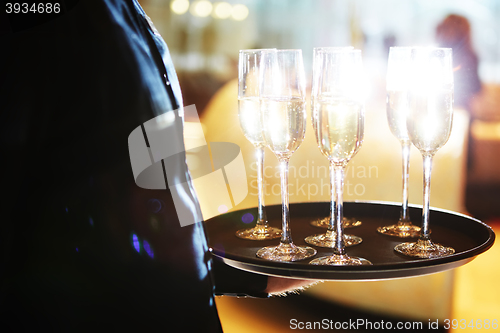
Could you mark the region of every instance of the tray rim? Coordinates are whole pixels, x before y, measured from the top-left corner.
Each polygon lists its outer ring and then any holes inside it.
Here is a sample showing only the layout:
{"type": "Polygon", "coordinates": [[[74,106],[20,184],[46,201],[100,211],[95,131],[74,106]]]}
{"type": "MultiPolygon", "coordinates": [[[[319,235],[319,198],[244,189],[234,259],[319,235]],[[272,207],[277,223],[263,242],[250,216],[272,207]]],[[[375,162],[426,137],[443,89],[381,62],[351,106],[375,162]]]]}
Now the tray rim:
{"type": "Polygon", "coordinates": [[[400,279],[429,275],[457,268],[471,262],[475,257],[468,258],[451,262],[446,264],[435,265],[422,267],[416,267],[405,269],[394,269],[366,271],[360,272],[352,271],[322,270],[315,271],[310,276],[298,274],[298,272],[303,273],[311,273],[311,271],[300,269],[289,269],[264,266],[265,265],[255,265],[223,257],[212,252],[213,257],[217,260],[219,260],[232,267],[257,274],[285,278],[307,280],[349,281],[374,281],[400,279]],[[290,271],[293,274],[283,274],[290,271]]]}
{"type": "MultiPolygon", "coordinates": [[[[243,262],[240,255],[222,254],[211,247],[209,249],[215,259],[220,260],[233,267],[255,273],[288,278],[323,280],[356,280],[361,281],[391,279],[432,274],[462,266],[471,261],[478,255],[486,251],[493,246],[495,239],[495,233],[490,226],[476,218],[457,212],[440,208],[430,207],[431,211],[435,211],[456,216],[470,220],[481,225],[488,233],[488,238],[482,243],[474,247],[447,257],[441,258],[406,260],[405,262],[378,264],[371,266],[308,266],[295,263],[290,267],[290,263],[266,262],[258,258],[247,258],[243,262]]],[[[401,206],[401,203],[375,200],[357,200],[353,201],[345,201],[346,204],[365,204],[370,205],[401,206]]],[[[326,203],[328,201],[319,201],[315,202],[299,202],[291,203],[290,206],[326,203]]],[[[257,208],[251,207],[230,212],[222,215],[231,214],[257,208]]],[[[408,206],[417,209],[422,209],[423,205],[412,204],[408,206]]],[[[268,207],[282,207],[280,204],[265,206],[268,207]]],[[[211,219],[216,219],[220,215],[211,219]]]]}

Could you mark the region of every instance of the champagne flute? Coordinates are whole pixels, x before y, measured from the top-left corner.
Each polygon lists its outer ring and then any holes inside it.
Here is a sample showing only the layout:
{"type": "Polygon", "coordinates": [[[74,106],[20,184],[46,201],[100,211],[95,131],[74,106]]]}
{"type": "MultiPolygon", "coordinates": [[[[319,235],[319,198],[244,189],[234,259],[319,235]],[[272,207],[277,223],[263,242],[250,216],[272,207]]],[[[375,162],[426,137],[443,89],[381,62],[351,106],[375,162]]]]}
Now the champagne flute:
{"type": "Polygon", "coordinates": [[[295,245],[292,240],[289,222],[288,166],[290,157],[302,142],[305,136],[306,123],[305,98],[305,76],[301,50],[271,50],[262,52],[261,59],[261,87],[260,92],[262,107],[261,111],[263,135],[266,144],[279,160],[280,166],[282,209],[282,233],[279,245],[265,247],[258,250],[256,255],[261,258],[274,261],[288,262],[306,259],[316,254],[316,250],[310,247],[300,247],[295,245]]]}
{"type": "MultiPolygon", "coordinates": [[[[351,45],[346,47],[319,47],[313,49],[313,63],[316,56],[317,58],[317,54],[330,50],[329,51],[355,49],[351,45]]],[[[311,225],[318,227],[325,228],[329,228],[330,224],[330,219],[334,211],[330,211],[330,216],[316,219],[310,222],[311,225]]],[[[343,224],[344,228],[350,228],[359,226],[363,223],[354,218],[343,217],[343,224]]],[[[331,190],[335,190],[332,187],[331,190]]],[[[315,68],[314,66],[313,64],[313,68],[315,68]]]]}
{"type": "MultiPolygon", "coordinates": [[[[356,112],[348,113],[341,112],[339,108],[333,107],[334,99],[330,98],[332,94],[332,74],[336,69],[332,64],[335,57],[345,51],[354,50],[353,47],[340,47],[336,48],[315,48],[313,54],[313,69],[312,92],[311,96],[312,102],[312,123],[318,145],[321,151],[330,161],[330,190],[331,197],[330,216],[313,222],[323,221],[327,228],[326,233],[313,235],[306,237],[305,242],[314,246],[333,248],[335,247],[335,183],[334,158],[335,154],[331,146],[337,144],[332,140],[334,136],[339,135],[335,131],[336,126],[350,117],[356,117],[355,122],[359,121],[356,112]]],[[[363,241],[360,237],[349,235],[344,235],[345,246],[350,246],[358,244],[363,241]]],[[[353,157],[361,145],[363,133],[360,133],[361,137],[355,138],[352,153],[353,157]]],[[[343,217],[342,222],[344,229],[346,226],[346,219],[343,217]]],[[[358,126],[354,122],[351,126],[358,126]]]]}
{"type": "Polygon", "coordinates": [[[422,224],[420,236],[417,242],[410,242],[399,244],[395,247],[395,251],[407,256],[421,258],[436,258],[450,255],[455,252],[453,248],[440,245],[431,241],[429,225],[430,189],[432,159],[435,153],[448,141],[452,127],[453,109],[453,97],[454,85],[453,81],[452,48],[413,48],[411,52],[411,65],[409,99],[409,113],[407,119],[407,127],[409,138],[421,153],[423,158],[423,174],[424,188],[423,195],[422,224]]]}
{"type": "Polygon", "coordinates": [[[410,76],[409,73],[411,64],[410,60],[412,47],[391,47],[389,53],[386,83],[387,91],[387,114],[389,126],[394,136],[400,141],[402,149],[403,179],[403,191],[402,206],[399,219],[397,224],[390,225],[377,228],[377,231],[383,234],[402,238],[413,237],[418,237],[420,233],[420,227],[413,225],[410,220],[408,204],[409,182],[410,150],[410,141],[406,127],[406,120],[409,108],[408,101],[408,92],[410,76]]]}
{"type": "Polygon", "coordinates": [[[363,81],[361,51],[349,49],[347,50],[332,50],[317,52],[314,62],[313,87],[312,100],[314,129],[319,148],[323,155],[328,158],[330,164],[331,182],[335,181],[335,192],[332,187],[331,209],[334,213],[330,218],[330,227],[326,233],[333,236],[333,255],[312,260],[309,264],[320,265],[368,265],[372,263],[365,259],[347,255],[345,248],[346,243],[343,230],[343,196],[344,174],[345,168],[350,160],[358,151],[362,143],[364,135],[364,106],[361,92],[363,81]],[[335,223],[335,233],[332,227],[335,223]]]}
{"type": "Polygon", "coordinates": [[[263,179],[264,163],[264,153],[265,145],[262,133],[259,92],[260,72],[260,61],[262,50],[257,49],[251,50],[240,50],[238,69],[239,73],[238,104],[239,117],[241,128],[245,136],[254,146],[256,150],[257,168],[258,198],[258,205],[256,225],[252,228],[243,229],[236,231],[236,236],[243,239],[256,240],[262,240],[278,238],[282,235],[279,228],[270,227],[266,215],[264,201],[263,179]]]}

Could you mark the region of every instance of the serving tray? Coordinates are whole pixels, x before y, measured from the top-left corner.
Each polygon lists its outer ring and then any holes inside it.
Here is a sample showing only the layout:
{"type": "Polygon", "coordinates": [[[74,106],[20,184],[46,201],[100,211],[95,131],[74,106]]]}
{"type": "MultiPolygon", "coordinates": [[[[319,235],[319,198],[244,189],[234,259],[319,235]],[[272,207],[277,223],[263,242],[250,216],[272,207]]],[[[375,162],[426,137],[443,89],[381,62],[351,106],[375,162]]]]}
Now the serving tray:
{"type": "MultiPolygon", "coordinates": [[[[374,264],[367,266],[322,266],[308,265],[312,259],[333,254],[331,249],[312,246],[319,252],[310,259],[289,263],[274,262],[258,258],[255,254],[261,247],[279,244],[279,239],[260,241],[244,240],[235,236],[235,232],[240,229],[254,226],[257,213],[257,208],[235,211],[206,220],[205,227],[208,234],[210,250],[216,259],[236,268],[257,273],[290,278],[332,280],[373,280],[399,278],[435,273],[455,268],[467,263],[492,246],[495,238],[493,230],[483,222],[467,216],[449,211],[431,208],[430,217],[431,239],[440,244],[453,247],[457,253],[447,257],[428,259],[414,259],[396,253],[393,249],[398,243],[416,240],[411,238],[402,239],[380,234],[376,231],[377,227],[396,223],[399,217],[401,205],[387,202],[344,202],[344,216],[353,217],[362,221],[362,225],[355,228],[345,229],[345,233],[362,237],[363,243],[346,248],[348,254],[361,257],[369,260],[374,264]]],[[[327,230],[309,225],[313,219],[328,216],[330,203],[325,202],[290,204],[291,232],[295,245],[306,245],[304,238],[310,235],[323,233],[327,230]]],[[[266,206],[267,216],[271,226],[281,228],[281,205],[266,206]]],[[[410,205],[410,217],[414,224],[420,225],[422,206],[410,205]]]]}

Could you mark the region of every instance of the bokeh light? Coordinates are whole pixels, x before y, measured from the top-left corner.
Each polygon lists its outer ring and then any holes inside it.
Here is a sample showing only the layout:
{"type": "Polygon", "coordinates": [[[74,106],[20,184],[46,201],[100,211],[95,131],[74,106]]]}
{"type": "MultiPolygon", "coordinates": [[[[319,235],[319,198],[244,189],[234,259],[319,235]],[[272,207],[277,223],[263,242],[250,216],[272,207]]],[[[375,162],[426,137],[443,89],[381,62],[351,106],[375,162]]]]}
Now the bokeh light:
{"type": "Polygon", "coordinates": [[[139,254],[140,251],[140,242],[137,235],[136,234],[132,234],[132,244],[135,249],[139,254]]]}
{"type": "Polygon", "coordinates": [[[220,205],[218,208],[218,212],[221,213],[226,213],[228,211],[228,207],[225,205],[220,205]]]}
{"type": "Polygon", "coordinates": [[[152,258],[154,258],[154,252],[152,248],[149,243],[145,240],[144,239],[143,246],[143,247],[147,254],[152,258]]]}
{"type": "Polygon", "coordinates": [[[249,213],[247,213],[243,215],[241,219],[243,223],[248,224],[252,222],[253,222],[254,218],[253,214],[249,213]]]}
{"type": "Polygon", "coordinates": [[[225,2],[218,2],[214,4],[213,13],[212,12],[213,17],[217,18],[218,19],[226,19],[231,16],[232,11],[232,7],[229,3],[225,2]]]}
{"type": "Polygon", "coordinates": [[[149,199],[147,205],[148,205],[148,209],[153,213],[158,213],[162,208],[162,203],[160,200],[156,199],[149,199]]]}
{"type": "Polygon", "coordinates": [[[171,0],[170,6],[171,10],[176,14],[181,15],[187,12],[189,8],[189,1],[187,0],[173,0],[172,2],[171,0]]]}
{"type": "Polygon", "coordinates": [[[202,17],[206,17],[210,15],[212,11],[213,6],[212,3],[206,0],[200,0],[192,3],[190,10],[191,14],[195,16],[202,17]]]}
{"type": "Polygon", "coordinates": [[[246,19],[249,13],[248,7],[242,4],[237,4],[232,7],[232,11],[231,15],[234,20],[238,21],[242,21],[246,19]]]}

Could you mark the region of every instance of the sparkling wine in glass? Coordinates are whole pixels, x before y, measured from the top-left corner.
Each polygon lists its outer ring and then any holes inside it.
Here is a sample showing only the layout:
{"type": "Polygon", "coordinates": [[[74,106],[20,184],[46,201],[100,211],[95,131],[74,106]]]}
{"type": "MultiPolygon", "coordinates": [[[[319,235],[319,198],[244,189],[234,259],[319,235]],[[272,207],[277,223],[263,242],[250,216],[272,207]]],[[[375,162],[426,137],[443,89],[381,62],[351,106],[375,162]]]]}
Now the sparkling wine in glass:
{"type": "Polygon", "coordinates": [[[344,172],[348,163],[360,148],[364,137],[364,109],[362,89],[363,81],[361,51],[352,49],[342,50],[325,50],[316,53],[314,58],[312,104],[313,125],[318,145],[321,152],[330,162],[331,200],[331,210],[330,225],[325,235],[315,235],[306,238],[306,242],[320,246],[333,247],[333,255],[312,260],[309,264],[320,265],[368,265],[372,263],[365,259],[347,255],[345,248],[347,240],[344,236],[343,217],[343,202],[344,172]],[[332,245],[324,241],[329,241],[332,245]]]}
{"type": "MultiPolygon", "coordinates": [[[[355,48],[351,46],[347,46],[345,47],[319,47],[313,49],[313,63],[315,57],[316,57],[323,52],[332,51],[351,50],[355,48]]],[[[329,228],[330,226],[331,215],[334,213],[331,211],[329,216],[324,217],[316,219],[310,222],[314,226],[324,228],[329,228]]],[[[344,228],[350,228],[360,226],[362,222],[354,218],[343,217],[343,224],[344,228]]],[[[354,240],[350,238],[350,241],[346,243],[346,246],[355,245],[350,243],[354,240]]],[[[315,68],[314,63],[312,68],[315,68]]],[[[313,120],[313,127],[315,123],[313,120]]],[[[334,177],[332,174],[329,176],[334,177]]]]}
{"type": "Polygon", "coordinates": [[[452,48],[412,48],[411,53],[411,62],[409,100],[409,113],[407,119],[407,127],[409,139],[421,153],[423,158],[423,177],[424,189],[423,196],[422,223],[420,236],[417,242],[408,242],[396,245],[395,251],[407,256],[421,258],[437,258],[450,255],[456,251],[452,248],[432,242],[430,235],[429,223],[430,213],[430,187],[432,164],[432,159],[436,152],[448,141],[452,127],[453,111],[453,96],[454,90],[452,56],[452,48]]]}
{"type": "Polygon", "coordinates": [[[395,224],[380,227],[376,230],[383,234],[403,238],[414,237],[418,237],[420,233],[420,227],[412,224],[410,219],[408,206],[409,182],[410,152],[410,147],[411,143],[408,134],[406,124],[406,120],[409,110],[409,102],[408,98],[410,79],[409,72],[411,68],[411,47],[390,47],[386,80],[387,96],[387,116],[390,129],[394,136],[398,139],[401,144],[402,150],[402,178],[403,182],[402,201],[402,205],[399,221],[395,224]]]}
{"type": "Polygon", "coordinates": [[[264,162],[264,155],[265,143],[262,134],[261,111],[260,92],[260,57],[263,50],[259,49],[251,50],[240,50],[239,55],[239,63],[238,67],[239,73],[238,106],[239,117],[241,128],[245,136],[254,146],[256,150],[257,170],[258,196],[257,223],[254,227],[236,231],[236,236],[240,238],[252,240],[262,240],[278,238],[281,236],[281,230],[270,226],[267,220],[264,202],[263,178],[264,162]]]}
{"type": "Polygon", "coordinates": [[[305,136],[306,125],[305,90],[305,76],[301,50],[271,50],[262,52],[261,59],[261,85],[260,94],[261,99],[262,133],[266,144],[279,160],[280,168],[282,207],[282,233],[279,245],[265,247],[258,250],[256,255],[261,258],[274,261],[288,262],[306,259],[315,255],[317,250],[307,246],[298,246],[293,243],[291,235],[289,209],[288,178],[288,167],[290,157],[301,144],[305,136]]]}

